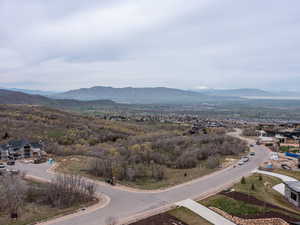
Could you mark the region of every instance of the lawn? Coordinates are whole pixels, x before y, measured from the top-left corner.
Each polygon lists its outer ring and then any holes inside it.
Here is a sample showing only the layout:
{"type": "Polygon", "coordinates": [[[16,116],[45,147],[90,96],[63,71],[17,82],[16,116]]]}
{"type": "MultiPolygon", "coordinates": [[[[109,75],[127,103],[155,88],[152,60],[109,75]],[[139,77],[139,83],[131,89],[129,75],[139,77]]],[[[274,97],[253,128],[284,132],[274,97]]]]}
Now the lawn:
{"type": "Polygon", "coordinates": [[[37,222],[42,221],[56,217],[65,215],[70,214],[74,212],[83,206],[78,205],[71,208],[63,209],[53,208],[45,205],[41,205],[32,203],[27,203],[22,210],[17,221],[11,221],[11,220],[8,215],[2,215],[0,213],[0,224],[11,225],[24,225],[33,224],[37,222]]]}
{"type": "MultiPolygon", "coordinates": [[[[218,170],[220,168],[213,169],[209,169],[203,165],[195,168],[187,169],[180,169],[166,168],[165,173],[165,177],[163,180],[159,181],[149,178],[143,179],[139,179],[134,182],[124,181],[118,181],[120,184],[135,188],[143,189],[147,190],[151,190],[169,187],[190,181],[197,178],[207,175],[218,170]]],[[[89,167],[89,160],[93,158],[89,157],[83,156],[69,156],[71,157],[58,158],[56,159],[59,163],[56,171],[64,173],[71,173],[78,174],[89,177],[89,178],[102,181],[104,180],[103,178],[94,176],[89,174],[87,170],[89,167]]]]}
{"type": "Polygon", "coordinates": [[[293,152],[295,153],[300,149],[294,146],[280,146],[279,151],[282,152],[293,152]]]}
{"type": "Polygon", "coordinates": [[[188,209],[183,207],[179,207],[179,208],[174,209],[168,212],[167,213],[186,223],[186,224],[193,225],[211,225],[211,223],[206,220],[188,209]]]}
{"type": "Polygon", "coordinates": [[[212,206],[221,209],[230,214],[238,216],[241,215],[245,215],[258,214],[270,211],[277,212],[286,215],[295,217],[296,213],[300,219],[299,209],[296,208],[286,201],[284,197],[270,187],[283,182],[279,179],[274,177],[264,175],[254,174],[246,178],[245,179],[245,183],[243,184],[240,182],[235,184],[232,188],[234,191],[243,193],[247,195],[252,196],[260,200],[271,204],[279,207],[288,211],[288,212],[280,209],[266,208],[265,210],[263,206],[254,205],[246,202],[236,200],[220,194],[213,196],[201,201],[201,203],[209,207],[212,206]]]}
{"type": "Polygon", "coordinates": [[[231,198],[221,195],[216,195],[202,201],[200,202],[204,205],[208,207],[213,207],[218,208],[230,214],[231,215],[237,216],[248,215],[252,215],[259,214],[264,212],[264,208],[249,204],[246,203],[242,201],[235,200],[231,198]]]}
{"type": "Polygon", "coordinates": [[[274,169],[272,172],[281,174],[292,177],[298,180],[300,180],[300,171],[285,170],[283,169],[274,169]]]}
{"type": "Polygon", "coordinates": [[[236,191],[248,194],[260,200],[265,201],[272,204],[296,213],[298,214],[299,210],[294,207],[284,199],[285,198],[276,191],[271,188],[272,187],[282,182],[280,179],[273,177],[265,175],[261,175],[255,174],[251,176],[246,178],[246,184],[241,184],[241,182],[237,183],[233,187],[236,191]],[[251,189],[252,184],[254,184],[255,190],[251,189]],[[259,177],[262,177],[262,180],[259,180],[259,177]]]}

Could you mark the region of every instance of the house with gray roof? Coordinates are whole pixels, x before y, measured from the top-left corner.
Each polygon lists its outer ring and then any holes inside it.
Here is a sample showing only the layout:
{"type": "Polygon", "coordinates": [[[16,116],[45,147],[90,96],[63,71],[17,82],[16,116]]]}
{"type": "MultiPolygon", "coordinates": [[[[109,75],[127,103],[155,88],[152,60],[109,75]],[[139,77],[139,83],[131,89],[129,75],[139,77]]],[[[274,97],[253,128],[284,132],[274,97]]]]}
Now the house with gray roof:
{"type": "Polygon", "coordinates": [[[2,145],[0,145],[0,160],[1,160],[5,161],[9,159],[9,149],[8,145],[4,144],[2,145]]]}
{"type": "Polygon", "coordinates": [[[0,145],[0,160],[18,159],[29,158],[36,156],[40,156],[42,149],[42,144],[39,142],[34,142],[30,143],[29,141],[25,140],[12,140],[7,143],[8,144],[0,145]]]}
{"type": "Polygon", "coordinates": [[[284,182],[285,186],[285,196],[288,201],[298,207],[300,207],[300,181],[286,181],[284,182]]]}

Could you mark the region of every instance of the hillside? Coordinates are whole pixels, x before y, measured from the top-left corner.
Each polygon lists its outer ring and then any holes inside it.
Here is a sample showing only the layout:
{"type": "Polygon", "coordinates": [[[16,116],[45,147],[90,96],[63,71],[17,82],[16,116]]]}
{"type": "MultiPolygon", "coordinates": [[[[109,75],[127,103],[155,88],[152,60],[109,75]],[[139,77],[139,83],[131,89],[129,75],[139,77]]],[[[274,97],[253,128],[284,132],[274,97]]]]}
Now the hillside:
{"type": "Polygon", "coordinates": [[[0,87],[0,89],[2,89],[12,91],[21,92],[26,94],[37,95],[47,96],[56,94],[57,93],[59,92],[48,91],[40,90],[25,89],[17,88],[8,88],[0,87]]]}
{"type": "Polygon", "coordinates": [[[54,95],[52,95],[53,98],[64,99],[88,100],[109,99],[117,102],[124,103],[138,103],[142,104],[161,103],[172,103],[195,102],[199,102],[204,100],[209,97],[202,94],[194,92],[162,87],[146,88],[134,88],[130,87],[122,88],[118,88],[98,86],[95,87],[78,89],[54,95]]]}
{"type": "Polygon", "coordinates": [[[8,90],[0,89],[0,104],[20,104],[37,105],[41,105],[54,107],[61,108],[88,107],[95,106],[112,105],[115,103],[112,101],[108,100],[86,101],[82,101],[66,99],[57,100],[55,99],[51,99],[47,97],[39,95],[33,95],[27,94],[20,92],[12,91],[8,90]]]}
{"type": "Polygon", "coordinates": [[[91,117],[88,117],[42,106],[16,105],[0,105],[0,143],[8,140],[1,140],[5,133],[8,133],[11,139],[18,139],[23,138],[31,140],[43,140],[49,143],[58,143],[62,145],[87,144],[94,144],[102,142],[114,141],[119,138],[124,138],[142,132],[143,129],[137,126],[124,123],[113,122],[91,117]]]}

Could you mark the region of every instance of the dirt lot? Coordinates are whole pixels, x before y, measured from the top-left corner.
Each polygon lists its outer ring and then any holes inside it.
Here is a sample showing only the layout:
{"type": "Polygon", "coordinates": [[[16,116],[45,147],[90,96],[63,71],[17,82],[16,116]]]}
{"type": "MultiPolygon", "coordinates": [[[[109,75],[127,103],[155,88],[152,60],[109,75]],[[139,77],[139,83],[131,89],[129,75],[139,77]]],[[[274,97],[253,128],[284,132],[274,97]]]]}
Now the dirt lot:
{"type": "Polygon", "coordinates": [[[139,221],[131,224],[132,225],[189,225],[179,220],[173,216],[170,215],[166,213],[162,214],[161,214],[150,217],[139,221]]]}

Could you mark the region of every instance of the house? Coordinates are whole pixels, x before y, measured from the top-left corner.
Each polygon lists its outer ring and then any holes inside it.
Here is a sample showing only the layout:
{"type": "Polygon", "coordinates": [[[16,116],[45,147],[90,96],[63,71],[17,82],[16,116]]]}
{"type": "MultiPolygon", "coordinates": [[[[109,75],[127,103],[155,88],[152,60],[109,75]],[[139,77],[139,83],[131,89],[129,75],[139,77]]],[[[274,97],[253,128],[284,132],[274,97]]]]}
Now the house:
{"type": "Polygon", "coordinates": [[[275,138],[271,137],[260,136],[257,141],[257,144],[262,145],[268,146],[272,146],[277,142],[275,138]]]}
{"type": "Polygon", "coordinates": [[[286,143],[287,141],[287,137],[284,136],[279,134],[276,134],[275,137],[277,139],[278,143],[283,144],[281,143],[286,143]]]}
{"type": "Polygon", "coordinates": [[[300,181],[286,181],[284,182],[285,186],[285,196],[288,201],[294,205],[298,207],[300,207],[300,181]]]}
{"type": "Polygon", "coordinates": [[[9,158],[9,149],[8,145],[0,145],[0,160],[7,161],[9,158]]]}
{"type": "Polygon", "coordinates": [[[29,158],[31,157],[31,151],[29,143],[27,140],[13,140],[8,142],[9,148],[9,152],[11,157],[12,156],[14,159],[29,158]]]}
{"type": "Polygon", "coordinates": [[[43,144],[42,146],[41,142],[31,142],[30,144],[33,158],[34,157],[40,157],[42,152],[43,144]]]}
{"type": "Polygon", "coordinates": [[[37,157],[41,156],[42,146],[43,145],[39,142],[33,142],[31,143],[26,140],[14,140],[10,141],[6,144],[0,146],[0,160],[19,159],[35,157],[37,157]]]}

